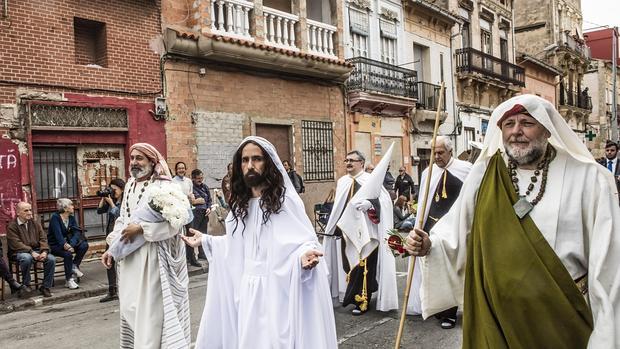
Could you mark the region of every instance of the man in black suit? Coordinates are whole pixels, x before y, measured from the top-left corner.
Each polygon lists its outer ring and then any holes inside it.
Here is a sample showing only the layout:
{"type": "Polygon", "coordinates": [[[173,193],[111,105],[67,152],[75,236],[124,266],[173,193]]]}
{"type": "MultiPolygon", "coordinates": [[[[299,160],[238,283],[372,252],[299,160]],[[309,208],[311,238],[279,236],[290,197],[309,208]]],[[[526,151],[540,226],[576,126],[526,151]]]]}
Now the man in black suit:
{"type": "Polygon", "coordinates": [[[613,173],[616,180],[616,185],[620,193],[620,169],[619,162],[617,156],[618,148],[618,144],[612,141],[607,141],[605,149],[605,157],[600,159],[599,162],[601,165],[606,167],[609,171],[613,173]]]}

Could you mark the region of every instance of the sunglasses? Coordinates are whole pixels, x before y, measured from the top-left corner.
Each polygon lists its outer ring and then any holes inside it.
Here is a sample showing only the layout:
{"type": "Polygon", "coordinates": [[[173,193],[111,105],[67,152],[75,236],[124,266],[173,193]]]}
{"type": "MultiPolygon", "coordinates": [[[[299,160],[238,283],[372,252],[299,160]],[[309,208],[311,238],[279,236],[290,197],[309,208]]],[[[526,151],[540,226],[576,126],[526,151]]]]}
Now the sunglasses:
{"type": "Polygon", "coordinates": [[[347,163],[362,162],[362,160],[349,159],[345,159],[343,162],[346,164],[347,163]]]}

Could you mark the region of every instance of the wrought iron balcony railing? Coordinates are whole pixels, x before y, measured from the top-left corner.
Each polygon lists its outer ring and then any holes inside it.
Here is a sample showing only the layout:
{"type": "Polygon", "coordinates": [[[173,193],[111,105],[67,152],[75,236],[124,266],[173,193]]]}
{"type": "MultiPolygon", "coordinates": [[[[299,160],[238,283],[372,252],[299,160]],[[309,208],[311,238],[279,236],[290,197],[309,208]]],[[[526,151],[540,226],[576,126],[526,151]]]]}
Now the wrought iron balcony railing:
{"type": "MultiPolygon", "coordinates": [[[[441,87],[438,85],[420,81],[417,88],[418,94],[418,98],[417,107],[428,110],[437,110],[439,103],[439,99],[441,87]]],[[[444,112],[446,103],[445,98],[445,89],[444,91],[442,109],[444,112]]]]}
{"type": "Polygon", "coordinates": [[[417,98],[417,75],[416,71],[411,70],[374,60],[362,57],[356,57],[346,60],[354,65],[354,69],[350,75],[346,83],[348,90],[353,91],[376,92],[394,96],[398,96],[410,98],[417,98]]]}
{"type": "Polygon", "coordinates": [[[575,107],[587,110],[592,110],[592,103],[591,96],[588,95],[587,91],[569,90],[569,89],[561,87],[560,92],[560,105],[569,106],[575,107]]]}
{"type": "Polygon", "coordinates": [[[525,74],[524,69],[507,61],[501,59],[472,48],[465,48],[455,51],[457,72],[466,73],[476,72],[496,78],[508,83],[511,83],[520,86],[525,86],[525,74]]]}

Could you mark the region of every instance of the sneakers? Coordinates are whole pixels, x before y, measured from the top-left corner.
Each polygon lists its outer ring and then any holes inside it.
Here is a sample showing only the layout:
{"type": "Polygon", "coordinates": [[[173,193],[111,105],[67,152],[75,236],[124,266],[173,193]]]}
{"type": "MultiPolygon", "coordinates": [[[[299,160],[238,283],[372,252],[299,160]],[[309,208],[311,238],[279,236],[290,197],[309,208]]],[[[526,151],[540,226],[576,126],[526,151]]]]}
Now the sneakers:
{"type": "Polygon", "coordinates": [[[80,271],[80,270],[76,265],[73,269],[73,274],[78,278],[80,278],[84,276],[84,273],[80,271]]]}
{"type": "Polygon", "coordinates": [[[39,288],[39,292],[44,296],[42,297],[52,297],[52,295],[49,288],[48,288],[42,286],[39,288]]]}
{"type": "Polygon", "coordinates": [[[70,289],[75,289],[79,288],[79,286],[72,277],[66,282],[66,287],[70,289]]]}

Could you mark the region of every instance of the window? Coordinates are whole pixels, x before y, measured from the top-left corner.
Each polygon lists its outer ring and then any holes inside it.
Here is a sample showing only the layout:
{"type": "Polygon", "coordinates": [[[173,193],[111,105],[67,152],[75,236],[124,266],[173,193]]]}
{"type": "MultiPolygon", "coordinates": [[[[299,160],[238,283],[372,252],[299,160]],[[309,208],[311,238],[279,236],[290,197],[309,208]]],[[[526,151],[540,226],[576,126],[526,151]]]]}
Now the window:
{"type": "Polygon", "coordinates": [[[304,169],[304,180],[308,181],[315,180],[334,180],[333,132],[332,122],[312,121],[302,120],[302,153],[304,169]]]}
{"type": "Polygon", "coordinates": [[[459,7],[459,14],[461,18],[462,20],[463,18],[463,23],[461,26],[461,32],[462,48],[466,48],[470,47],[471,43],[470,16],[470,12],[467,10],[461,7],[459,7]]]}
{"type": "Polygon", "coordinates": [[[475,141],[475,130],[474,128],[466,127],[464,129],[464,140],[465,144],[464,145],[466,149],[471,149],[470,141],[475,141]]]}
{"type": "Polygon", "coordinates": [[[76,64],[85,65],[91,64],[106,67],[108,63],[107,50],[106,23],[74,17],[74,38],[75,58],[76,64]]]}
{"type": "Polygon", "coordinates": [[[396,24],[394,21],[390,21],[380,20],[381,46],[381,61],[389,64],[396,65],[397,39],[396,24]]]}
{"type": "Polygon", "coordinates": [[[369,24],[368,13],[358,10],[349,7],[350,32],[351,42],[350,44],[352,52],[352,57],[368,57],[369,53],[369,24]]]}
{"type": "Polygon", "coordinates": [[[440,59],[439,63],[440,67],[440,81],[442,82],[446,81],[444,79],[444,54],[442,53],[440,53],[440,59]]]}
{"type": "Polygon", "coordinates": [[[500,30],[500,58],[505,61],[509,61],[508,52],[508,34],[507,30],[503,29],[505,30],[500,30]]]}

